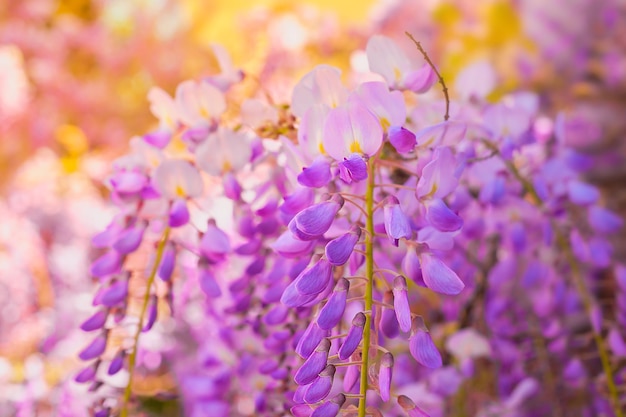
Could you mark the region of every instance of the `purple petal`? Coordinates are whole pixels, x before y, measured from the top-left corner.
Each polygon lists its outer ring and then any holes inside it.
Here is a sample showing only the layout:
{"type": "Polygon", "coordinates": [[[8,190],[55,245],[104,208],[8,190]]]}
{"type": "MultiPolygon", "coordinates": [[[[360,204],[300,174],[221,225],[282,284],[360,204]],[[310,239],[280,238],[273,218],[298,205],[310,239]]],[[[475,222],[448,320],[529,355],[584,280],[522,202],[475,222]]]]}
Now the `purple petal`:
{"type": "Polygon", "coordinates": [[[570,199],[574,204],[581,205],[589,205],[595,203],[599,198],[600,194],[598,189],[594,186],[578,181],[573,180],[568,183],[568,194],[570,199]]]}
{"type": "Polygon", "coordinates": [[[423,168],[421,177],[416,188],[416,196],[420,199],[432,198],[439,199],[444,198],[455,190],[458,184],[457,169],[457,160],[449,147],[440,147],[435,150],[432,160],[423,168]]]}
{"type": "Polygon", "coordinates": [[[391,145],[395,148],[397,152],[402,153],[407,153],[412,151],[415,147],[417,143],[416,140],[416,135],[412,132],[405,128],[400,126],[390,126],[388,133],[388,138],[391,145]]]}
{"type": "Polygon", "coordinates": [[[405,276],[407,277],[417,284],[421,286],[425,287],[426,285],[423,280],[422,272],[419,257],[414,247],[408,246],[406,254],[402,261],[402,270],[405,276]]]}
{"type": "Polygon", "coordinates": [[[379,389],[380,395],[382,400],[386,402],[390,400],[390,392],[392,377],[394,361],[393,355],[387,351],[383,356],[381,360],[379,374],[379,389]]]}
{"type": "Polygon", "coordinates": [[[303,335],[301,336],[295,349],[296,353],[303,358],[308,358],[315,350],[319,344],[324,338],[328,336],[329,332],[327,330],[321,329],[317,323],[314,321],[309,324],[309,325],[303,335]]]}
{"type": "Polygon", "coordinates": [[[102,293],[100,300],[101,304],[102,304],[108,307],[112,307],[120,303],[125,300],[128,292],[128,279],[122,279],[115,282],[102,293]]]}
{"type": "Polygon", "coordinates": [[[207,268],[201,268],[198,272],[198,281],[201,289],[208,297],[213,298],[219,297],[222,293],[220,288],[212,272],[207,268]]]}
{"type": "Polygon", "coordinates": [[[366,321],[366,316],[362,312],[358,312],[355,316],[352,322],[352,325],[349,330],[345,340],[339,350],[338,355],[341,360],[345,360],[352,355],[359,345],[361,341],[363,336],[363,332],[366,321]]]}
{"type": "Polygon", "coordinates": [[[175,266],[176,256],[176,249],[174,245],[170,243],[168,243],[164,251],[157,273],[160,279],[164,281],[169,281],[172,275],[175,266]]]}
{"type": "Polygon", "coordinates": [[[311,409],[309,405],[305,404],[297,404],[290,408],[290,410],[291,414],[295,417],[310,417],[313,410],[311,409]]]}
{"type": "Polygon", "coordinates": [[[153,295],[150,299],[147,311],[147,319],[145,324],[143,328],[142,327],[142,332],[146,332],[152,329],[153,326],[156,321],[158,312],[158,301],[157,297],[153,295]]]}
{"type": "Polygon", "coordinates": [[[242,190],[241,186],[234,175],[230,171],[224,175],[222,184],[224,191],[224,195],[228,198],[234,201],[239,201],[241,197],[242,190]]]}
{"type": "Polygon", "coordinates": [[[302,272],[296,279],[296,288],[302,295],[314,295],[318,294],[324,290],[332,276],[333,267],[326,259],[322,258],[313,265],[302,272]]]}
{"type": "Polygon", "coordinates": [[[405,75],[404,82],[403,84],[405,85],[407,89],[419,94],[427,92],[437,81],[438,79],[432,68],[426,63],[422,68],[410,72],[405,75]]]}
{"type": "Polygon", "coordinates": [[[345,182],[349,184],[367,179],[368,174],[367,169],[367,163],[361,155],[357,154],[350,154],[349,156],[339,163],[339,177],[345,182]]]}
{"type": "Polygon", "coordinates": [[[388,196],[383,208],[384,216],[384,222],[385,230],[390,239],[395,246],[398,246],[398,240],[402,238],[410,239],[412,235],[412,231],[410,223],[407,217],[404,213],[397,198],[393,196],[388,196]]]}
{"type": "Polygon", "coordinates": [[[110,250],[95,261],[91,264],[90,272],[92,276],[100,278],[115,274],[119,272],[121,265],[121,257],[119,253],[114,250],[110,250]]]}
{"type": "Polygon", "coordinates": [[[223,257],[231,251],[230,241],[228,235],[220,229],[212,222],[210,221],[208,225],[207,230],[203,235],[199,245],[200,252],[208,258],[217,261],[223,259],[223,257]]]}
{"type": "MultiPolygon", "coordinates": [[[[396,315],[395,310],[386,307],[382,307],[381,319],[380,324],[380,329],[383,335],[388,338],[393,339],[399,335],[399,324],[396,315]]],[[[392,291],[387,291],[383,296],[383,303],[388,304],[394,304],[394,299],[392,291]]]]}
{"type": "Polygon", "coordinates": [[[320,311],[319,315],[316,320],[320,328],[325,330],[329,330],[335,327],[340,321],[343,315],[346,305],[347,296],[349,288],[349,281],[344,278],[341,278],[336,285],[332,294],[328,301],[320,311]]]}
{"type": "Polygon", "coordinates": [[[312,404],[324,400],[329,394],[333,384],[333,379],[336,371],[334,365],[327,365],[325,369],[320,373],[318,378],[311,383],[306,390],[303,398],[306,403],[312,404]]]}
{"type": "Polygon", "coordinates": [[[412,319],[408,297],[408,290],[406,281],[403,276],[397,276],[394,280],[393,294],[394,296],[394,306],[395,312],[400,328],[404,332],[408,332],[411,328],[412,319]]]}
{"type": "Polygon", "coordinates": [[[294,215],[305,209],[307,207],[311,206],[314,200],[314,193],[311,189],[307,188],[299,188],[291,194],[285,197],[284,198],[284,203],[280,206],[279,210],[284,213],[294,215]]]}
{"type": "Polygon", "coordinates": [[[429,253],[422,253],[420,259],[423,279],[426,286],[436,292],[451,295],[455,295],[461,292],[465,286],[456,273],[449,268],[443,261],[429,253]]]}
{"type": "Polygon", "coordinates": [[[107,342],[107,338],[104,334],[100,334],[86,347],[79,353],[79,358],[85,361],[90,360],[96,358],[100,356],[104,353],[106,346],[107,342]]]}
{"type": "Polygon", "coordinates": [[[314,241],[303,241],[294,237],[293,233],[289,231],[285,231],[279,236],[275,242],[271,244],[272,249],[282,256],[288,258],[295,258],[300,257],[310,252],[314,244],[314,241]]]}
{"type": "Polygon", "coordinates": [[[299,385],[305,385],[311,383],[327,365],[328,354],[331,342],[327,339],[323,339],[310,357],[303,363],[294,376],[294,381],[299,385]]]}
{"type": "Polygon", "coordinates": [[[83,383],[91,381],[95,378],[97,368],[93,365],[91,365],[83,369],[76,375],[75,380],[75,381],[79,383],[83,383]]]}
{"type": "Polygon", "coordinates": [[[113,246],[114,249],[123,255],[133,252],[138,248],[142,241],[146,225],[144,223],[131,227],[120,233],[113,246]]]}
{"type": "Polygon", "coordinates": [[[157,148],[162,149],[166,147],[170,141],[172,137],[172,133],[169,129],[165,128],[161,128],[147,134],[143,135],[143,140],[147,143],[157,148]]]}
{"type": "Polygon", "coordinates": [[[281,303],[289,307],[295,308],[303,306],[316,298],[316,294],[310,295],[304,295],[299,292],[296,288],[296,282],[294,281],[286,287],[280,299],[281,303]]]}
{"type": "Polygon", "coordinates": [[[330,163],[324,158],[318,158],[308,167],[304,167],[302,171],[297,178],[298,183],[306,187],[317,188],[323,187],[329,183],[332,178],[330,163]]]}
{"type": "Polygon", "coordinates": [[[296,215],[292,221],[294,224],[296,229],[304,235],[311,238],[301,240],[313,240],[318,238],[324,234],[329,229],[333,222],[337,213],[340,209],[342,205],[334,201],[330,200],[315,205],[305,209],[296,215]]]}
{"type": "Polygon", "coordinates": [[[360,378],[360,365],[349,365],[344,376],[343,381],[343,388],[345,392],[350,392],[358,382],[360,378]]]}
{"type": "Polygon", "coordinates": [[[142,173],[133,171],[122,171],[114,173],[112,177],[109,178],[109,182],[115,191],[121,194],[133,194],[141,191],[148,182],[146,175],[142,173]]]}
{"type": "Polygon", "coordinates": [[[444,232],[453,232],[461,229],[463,225],[463,221],[457,214],[450,210],[442,200],[438,199],[429,200],[426,206],[427,210],[426,217],[430,224],[438,230],[444,232]]]}
{"type": "Polygon", "coordinates": [[[421,329],[417,329],[409,339],[409,345],[410,353],[417,362],[429,368],[438,368],[442,366],[442,358],[433,341],[429,333],[421,329]]]}
{"type": "Polygon", "coordinates": [[[361,229],[357,226],[353,226],[349,232],[328,242],[325,248],[325,255],[329,262],[333,265],[339,266],[345,264],[348,260],[361,236],[361,229]]]}
{"type": "Polygon", "coordinates": [[[609,234],[618,232],[623,226],[624,220],[615,213],[607,209],[596,206],[592,206],[589,210],[588,219],[591,226],[597,233],[609,234]]]}
{"type": "Polygon", "coordinates": [[[263,318],[263,322],[268,325],[275,325],[279,324],[284,323],[290,310],[285,306],[280,304],[273,307],[263,318]]]}
{"type": "Polygon", "coordinates": [[[106,322],[108,315],[108,310],[99,310],[89,318],[82,323],[80,327],[83,331],[90,331],[97,330],[102,328],[106,322]]]}
{"type": "Polygon", "coordinates": [[[171,205],[169,213],[169,226],[174,227],[179,227],[184,225],[188,223],[190,219],[190,214],[185,200],[180,198],[174,200],[171,205]]]}
{"type": "Polygon", "coordinates": [[[340,393],[332,399],[324,403],[315,410],[311,415],[311,417],[336,417],[342,405],[345,403],[346,399],[345,395],[340,393]]]}
{"type": "Polygon", "coordinates": [[[120,371],[123,367],[125,358],[125,354],[123,350],[120,350],[115,356],[112,360],[107,371],[108,375],[113,375],[120,371]]]}

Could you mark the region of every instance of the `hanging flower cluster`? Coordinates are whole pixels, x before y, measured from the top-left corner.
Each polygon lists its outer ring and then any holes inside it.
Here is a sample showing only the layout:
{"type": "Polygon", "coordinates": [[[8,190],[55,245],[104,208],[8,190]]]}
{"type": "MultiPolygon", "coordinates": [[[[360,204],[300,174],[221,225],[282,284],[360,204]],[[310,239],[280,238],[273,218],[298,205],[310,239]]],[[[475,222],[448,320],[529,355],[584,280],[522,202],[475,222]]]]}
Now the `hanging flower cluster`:
{"type": "MultiPolygon", "coordinates": [[[[180,84],[173,98],[159,88],[150,92],[151,109],[160,122],[158,129],[131,140],[132,152],[116,161],[107,183],[119,211],[114,221],[92,241],[103,253],[91,266],[91,275],[101,283],[93,302],[96,312],[81,325],[95,337],[78,355],[89,364],[76,376],[76,382],[89,383],[92,391],[104,390],[111,375],[127,374],[121,395],[95,395],[94,414],[127,416],[136,406],[137,374],[147,372],[151,364],[141,334],[160,332],[170,341],[162,353],[177,379],[185,415],[326,417],[380,415],[443,416],[470,385],[484,383],[483,368],[492,369],[485,392],[495,392],[493,400],[463,404],[476,415],[542,415],[563,395],[575,395],[593,379],[596,396],[583,404],[553,409],[562,416],[573,410],[611,410],[619,417],[620,399],[616,384],[625,374],[614,374],[605,337],[609,329],[611,354],[624,354],[619,327],[603,319],[589,277],[612,266],[611,247],[606,235],[620,229],[622,220],[599,204],[599,190],[581,180],[586,158],[566,149],[553,134],[549,120],[540,116],[536,96],[526,93],[513,94],[494,104],[476,96],[467,102],[449,103],[446,85],[418,42],[427,63],[418,67],[391,38],[372,36],[365,49],[371,73],[368,81],[346,87],[338,69],[325,65],[316,66],[294,86],[290,105],[281,107],[256,96],[238,103],[236,90],[243,76],[222,53],[222,74],[180,84]],[[578,336],[592,338],[602,363],[583,364],[578,336]],[[437,81],[444,87],[445,102],[425,95],[437,81]],[[539,393],[540,379],[548,389],[539,393]]],[[[617,269],[618,282],[622,289],[624,271],[617,269]]]]}

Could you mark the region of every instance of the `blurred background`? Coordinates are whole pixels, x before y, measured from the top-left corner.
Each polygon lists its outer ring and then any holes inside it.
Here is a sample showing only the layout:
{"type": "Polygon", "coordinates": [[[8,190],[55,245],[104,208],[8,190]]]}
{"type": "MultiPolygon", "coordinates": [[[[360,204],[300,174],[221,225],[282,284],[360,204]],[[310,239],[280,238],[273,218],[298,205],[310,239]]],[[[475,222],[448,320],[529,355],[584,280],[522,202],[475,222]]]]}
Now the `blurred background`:
{"type": "MultiPolygon", "coordinates": [[[[315,1],[173,0],[25,0],[0,3],[0,416],[75,415],[73,401],[80,407],[80,395],[70,380],[79,365],[76,355],[87,339],[77,327],[90,313],[93,285],[88,272],[91,235],[104,228],[114,212],[107,202],[107,190],[101,185],[112,160],[126,151],[131,136],[152,130],[157,122],[150,114],[146,93],[155,85],[172,94],[179,82],[219,71],[211,46],[217,42],[229,51],[235,64],[249,76],[249,89],[272,91],[274,102],[287,102],[296,79],[317,63],[327,63],[345,69],[362,67],[365,60],[363,47],[371,34],[384,33],[410,48],[405,30],[421,40],[451,86],[457,77],[488,72],[496,83],[492,99],[519,88],[539,92],[544,112],[571,122],[581,134],[569,137],[570,144],[599,162],[587,175],[604,189],[608,207],[625,213],[626,197],[623,186],[626,175],[624,132],[626,124],[626,5],[618,0],[319,0],[315,1]]],[[[618,258],[624,261],[626,244],[616,245],[618,258]]]]}

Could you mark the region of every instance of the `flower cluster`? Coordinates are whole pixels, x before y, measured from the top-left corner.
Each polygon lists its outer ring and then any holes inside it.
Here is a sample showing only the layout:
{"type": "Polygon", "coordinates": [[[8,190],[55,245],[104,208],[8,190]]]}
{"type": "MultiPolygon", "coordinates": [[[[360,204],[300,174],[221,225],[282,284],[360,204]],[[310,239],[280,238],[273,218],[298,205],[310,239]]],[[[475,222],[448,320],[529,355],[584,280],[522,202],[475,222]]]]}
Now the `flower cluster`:
{"type": "MultiPolygon", "coordinates": [[[[220,48],[221,74],[181,83],[173,96],[154,88],[148,97],[159,128],[131,141],[132,151],[115,162],[107,184],[119,212],[111,224],[92,241],[103,253],[91,266],[91,275],[101,282],[93,303],[97,310],[81,327],[97,335],[78,355],[90,364],[75,377],[98,392],[113,374],[126,374],[122,397],[96,395],[95,414],[128,416],[139,388],[136,378],[154,368],[140,340],[144,332],[162,332],[169,342],[163,354],[179,382],[181,402],[187,415],[285,415],[321,417],[379,415],[442,416],[456,403],[477,415],[542,415],[557,397],[577,396],[592,378],[597,396],[584,403],[554,408],[557,416],[579,411],[611,410],[619,417],[620,400],[610,359],[624,352],[619,329],[604,319],[590,278],[612,266],[611,245],[606,236],[622,227],[622,220],[601,205],[598,190],[580,178],[588,164],[584,156],[566,148],[561,134],[541,112],[535,94],[515,93],[495,103],[476,93],[467,101],[449,103],[446,84],[418,42],[414,43],[427,62],[419,67],[390,39],[377,34],[364,47],[371,73],[356,85],[344,86],[339,69],[323,64],[309,71],[293,89],[290,105],[276,105],[265,97],[250,97],[238,103],[236,91],[243,77],[220,48]],[[465,402],[463,395],[473,385],[494,396],[465,402]],[[429,91],[437,81],[444,87],[445,100],[435,100],[429,91]],[[602,363],[583,364],[584,357],[598,354],[602,363]],[[594,348],[580,343],[579,339],[593,340],[594,348]]],[[[622,289],[623,271],[617,268],[617,281],[622,289]]]]}

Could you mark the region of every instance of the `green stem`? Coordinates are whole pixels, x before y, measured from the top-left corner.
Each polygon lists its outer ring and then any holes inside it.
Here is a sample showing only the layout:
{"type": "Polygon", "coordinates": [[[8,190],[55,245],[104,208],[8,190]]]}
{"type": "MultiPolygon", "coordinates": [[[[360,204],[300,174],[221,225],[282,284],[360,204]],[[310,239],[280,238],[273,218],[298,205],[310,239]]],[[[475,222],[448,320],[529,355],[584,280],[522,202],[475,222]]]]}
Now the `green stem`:
{"type": "MultiPolygon", "coordinates": [[[[587,316],[591,318],[593,314],[593,301],[590,295],[581,273],[579,265],[574,255],[568,240],[557,226],[552,220],[552,226],[556,236],[557,242],[564,253],[570,268],[575,287],[580,298],[587,316]]],[[[614,413],[616,417],[625,417],[620,406],[619,393],[615,382],[609,354],[602,335],[592,327],[592,332],[593,336],[607,381],[607,386],[614,413]]],[[[489,149],[498,153],[505,164],[522,185],[526,191],[532,196],[537,206],[542,206],[542,202],[533,184],[522,175],[512,161],[502,158],[495,144],[487,141],[483,141],[489,149]]]]}
{"type": "Polygon", "coordinates": [[[365,209],[367,214],[366,223],[365,246],[366,276],[367,281],[364,295],[365,305],[364,309],[369,312],[366,316],[366,320],[363,333],[362,354],[362,364],[361,369],[358,413],[358,417],[365,417],[366,413],[366,398],[368,385],[369,352],[370,348],[372,307],[373,305],[373,288],[374,268],[373,249],[374,229],[373,216],[374,202],[375,168],[374,160],[372,158],[368,164],[368,179],[366,193],[365,209]]]}
{"type": "Polygon", "coordinates": [[[129,375],[128,382],[125,388],[120,416],[121,417],[128,417],[128,402],[129,404],[132,388],[132,381],[136,362],[139,337],[142,331],[143,323],[150,297],[152,285],[156,276],[157,271],[162,258],[166,243],[168,239],[171,227],[167,226],[160,241],[159,242],[157,248],[155,260],[146,284],[146,288],[140,313],[139,318],[138,326],[134,336],[134,339],[129,356],[129,363],[128,367],[129,371],[129,375]]]}

